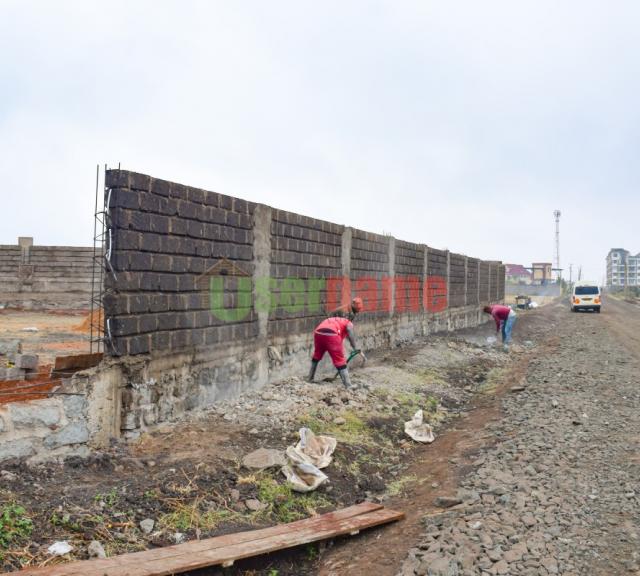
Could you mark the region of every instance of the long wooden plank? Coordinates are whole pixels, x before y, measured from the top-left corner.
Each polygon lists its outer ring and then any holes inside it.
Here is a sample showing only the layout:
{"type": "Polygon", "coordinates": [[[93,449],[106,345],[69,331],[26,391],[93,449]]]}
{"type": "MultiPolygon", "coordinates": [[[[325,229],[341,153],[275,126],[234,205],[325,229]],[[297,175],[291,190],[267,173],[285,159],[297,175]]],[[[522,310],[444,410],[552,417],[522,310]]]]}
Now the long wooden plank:
{"type": "Polygon", "coordinates": [[[366,502],[323,515],[305,519],[291,523],[278,525],[268,528],[225,535],[208,539],[191,541],[184,544],[143,551],[103,560],[85,561],[67,565],[66,571],[56,572],[45,571],[46,576],[84,576],[88,563],[93,568],[104,570],[113,569],[114,561],[118,558],[126,558],[129,564],[138,563],[146,563],[153,559],[166,559],[187,554],[196,554],[202,551],[220,548],[237,543],[253,541],[279,534],[283,534],[293,530],[301,530],[306,526],[314,526],[322,522],[322,518],[328,517],[334,520],[350,517],[381,509],[382,505],[366,502]]]}
{"type": "Polygon", "coordinates": [[[118,556],[109,559],[84,561],[39,568],[30,568],[19,572],[20,576],[156,576],[173,574],[208,566],[226,564],[238,559],[314,541],[399,519],[403,514],[382,509],[381,505],[370,503],[363,503],[358,505],[315,517],[269,528],[233,534],[162,548],[118,556]]]}
{"type": "Polygon", "coordinates": [[[339,520],[326,525],[320,525],[256,540],[234,544],[211,550],[204,550],[197,554],[183,555],[169,559],[150,560],[143,564],[131,565],[127,564],[106,572],[90,572],[85,576],[167,576],[211,566],[232,564],[238,560],[329,538],[352,533],[399,519],[403,514],[384,509],[339,520]]]}

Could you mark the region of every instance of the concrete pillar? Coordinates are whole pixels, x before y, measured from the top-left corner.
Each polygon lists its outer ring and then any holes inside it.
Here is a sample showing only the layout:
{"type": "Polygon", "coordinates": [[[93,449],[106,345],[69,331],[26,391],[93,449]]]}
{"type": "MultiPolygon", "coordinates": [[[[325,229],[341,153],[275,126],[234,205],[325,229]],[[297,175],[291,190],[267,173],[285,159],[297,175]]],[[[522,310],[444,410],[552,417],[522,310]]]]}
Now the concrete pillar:
{"type": "Polygon", "coordinates": [[[447,308],[450,308],[450,268],[451,270],[450,254],[449,250],[446,250],[446,284],[447,292],[446,290],[447,296],[447,308]]]}
{"type": "Polygon", "coordinates": [[[27,291],[31,291],[33,282],[34,268],[30,261],[30,252],[33,245],[33,237],[18,237],[18,244],[21,250],[21,258],[20,263],[18,266],[18,277],[19,285],[18,289],[20,292],[27,291]]]}
{"type": "Polygon", "coordinates": [[[491,279],[492,275],[492,266],[489,262],[488,267],[488,296],[487,294],[488,302],[491,303],[492,301],[492,297],[491,299],[492,291],[491,279]]]}
{"type": "Polygon", "coordinates": [[[422,280],[423,284],[422,288],[423,302],[422,301],[423,309],[422,311],[424,320],[423,325],[423,335],[425,336],[429,334],[429,329],[427,307],[427,303],[428,293],[427,289],[428,275],[428,246],[424,244],[423,248],[424,252],[423,257],[423,276],[422,280]]]}
{"type": "Polygon", "coordinates": [[[30,264],[30,249],[33,245],[33,237],[18,237],[18,244],[21,249],[21,264],[30,264]]]}
{"type": "Polygon", "coordinates": [[[261,387],[267,383],[269,378],[268,329],[270,295],[268,289],[268,280],[271,274],[270,266],[272,209],[265,205],[258,204],[254,210],[253,245],[254,252],[253,263],[253,299],[257,314],[258,330],[257,363],[258,367],[257,374],[258,386],[261,387]],[[256,290],[259,285],[261,290],[256,290]]]}
{"type": "Polygon", "coordinates": [[[480,280],[481,264],[481,260],[478,260],[477,267],[477,301],[479,306],[482,302],[480,288],[480,280]]]}
{"type": "Polygon", "coordinates": [[[465,264],[464,268],[465,272],[465,279],[464,298],[464,302],[465,308],[468,304],[468,258],[469,257],[465,256],[465,264]]]}
{"type": "Polygon", "coordinates": [[[394,237],[389,236],[388,252],[389,264],[389,272],[390,290],[391,296],[390,311],[389,316],[393,318],[395,311],[396,290],[395,281],[395,243],[396,241],[394,237]]]}
{"type": "Polygon", "coordinates": [[[353,229],[349,227],[345,227],[342,236],[341,256],[342,274],[345,280],[350,279],[351,275],[351,259],[352,237],[353,229]]]}

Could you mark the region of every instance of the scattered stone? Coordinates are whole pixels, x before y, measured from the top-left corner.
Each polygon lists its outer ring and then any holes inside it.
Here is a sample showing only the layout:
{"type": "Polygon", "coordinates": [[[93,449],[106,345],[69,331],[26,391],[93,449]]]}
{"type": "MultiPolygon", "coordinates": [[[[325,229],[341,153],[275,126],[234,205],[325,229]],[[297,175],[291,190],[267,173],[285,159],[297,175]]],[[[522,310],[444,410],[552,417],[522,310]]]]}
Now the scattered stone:
{"type": "Polygon", "coordinates": [[[230,497],[233,502],[238,502],[240,499],[240,492],[239,490],[234,488],[230,490],[230,497]]]}
{"type": "Polygon", "coordinates": [[[176,544],[180,544],[186,541],[186,536],[184,533],[176,532],[174,533],[173,533],[171,537],[172,541],[176,544]]]}
{"type": "Polygon", "coordinates": [[[261,470],[272,467],[278,467],[286,464],[286,459],[284,454],[281,450],[262,448],[260,448],[248,454],[243,458],[242,463],[244,467],[261,470]]]}
{"type": "Polygon", "coordinates": [[[257,512],[257,511],[261,511],[267,508],[268,506],[267,504],[263,503],[256,499],[249,499],[245,500],[245,505],[249,510],[257,512]]]}
{"type": "Polygon", "coordinates": [[[155,526],[155,521],[152,519],[148,518],[143,520],[139,523],[140,528],[143,533],[148,535],[152,532],[155,526]]]}
{"type": "Polygon", "coordinates": [[[9,471],[5,470],[0,470],[0,477],[3,481],[8,482],[14,482],[18,480],[18,476],[15,474],[9,471]]]}
{"type": "Polygon", "coordinates": [[[334,417],[333,423],[337,425],[342,425],[346,424],[346,419],[343,417],[339,416],[335,418],[334,417]]]}
{"type": "Polygon", "coordinates": [[[86,549],[90,558],[96,558],[103,559],[107,557],[105,550],[102,544],[98,540],[93,540],[86,549]]]}
{"type": "Polygon", "coordinates": [[[458,505],[462,503],[461,499],[457,497],[445,496],[440,496],[434,499],[434,506],[441,508],[449,508],[458,505]]]}

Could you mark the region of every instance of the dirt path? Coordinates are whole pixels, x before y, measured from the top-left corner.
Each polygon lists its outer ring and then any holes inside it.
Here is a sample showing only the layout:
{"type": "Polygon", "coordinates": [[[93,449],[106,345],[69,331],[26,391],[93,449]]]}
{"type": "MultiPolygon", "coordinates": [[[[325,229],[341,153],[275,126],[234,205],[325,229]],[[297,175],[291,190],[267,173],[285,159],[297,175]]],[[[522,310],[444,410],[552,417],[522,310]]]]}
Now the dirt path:
{"type": "MultiPolygon", "coordinates": [[[[571,314],[566,305],[550,308],[558,322],[549,332],[549,343],[530,358],[522,391],[497,397],[503,416],[487,424],[485,445],[474,466],[461,476],[460,505],[424,518],[421,537],[414,541],[402,567],[395,565],[396,572],[405,576],[463,576],[493,574],[544,576],[551,574],[605,576],[640,573],[640,417],[640,393],[638,388],[640,307],[607,298],[601,314],[571,314]]],[[[368,558],[364,555],[359,560],[366,565],[368,558]]],[[[337,574],[359,574],[348,570],[337,574]]]]}
{"type": "MultiPolygon", "coordinates": [[[[402,498],[393,499],[386,504],[405,511],[406,518],[403,522],[363,535],[356,540],[343,540],[323,556],[318,567],[318,576],[370,576],[374,566],[376,576],[392,576],[398,573],[399,567],[423,531],[423,518],[437,511],[433,503],[437,496],[456,494],[459,479],[469,471],[483,449],[495,442],[494,436],[484,430],[488,423],[497,421],[501,416],[499,400],[511,387],[521,382],[531,357],[553,347],[556,338],[532,352],[517,356],[505,372],[501,374],[497,387],[475,397],[466,410],[463,418],[450,427],[431,445],[423,447],[414,454],[407,474],[417,477],[422,481],[402,498]]],[[[555,326],[557,306],[540,309],[535,315],[521,316],[518,326],[518,341],[544,340],[548,335],[549,327],[555,326]]]]}

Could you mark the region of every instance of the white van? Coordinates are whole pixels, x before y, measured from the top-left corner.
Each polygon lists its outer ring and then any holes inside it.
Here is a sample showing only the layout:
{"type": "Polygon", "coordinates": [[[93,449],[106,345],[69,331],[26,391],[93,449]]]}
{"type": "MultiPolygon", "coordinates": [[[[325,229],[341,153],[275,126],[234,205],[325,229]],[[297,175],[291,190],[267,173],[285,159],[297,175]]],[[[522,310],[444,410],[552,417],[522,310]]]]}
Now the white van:
{"type": "Polygon", "coordinates": [[[592,310],[599,313],[601,309],[601,294],[599,286],[594,282],[580,281],[573,285],[571,300],[571,309],[573,313],[579,310],[592,310]]]}

